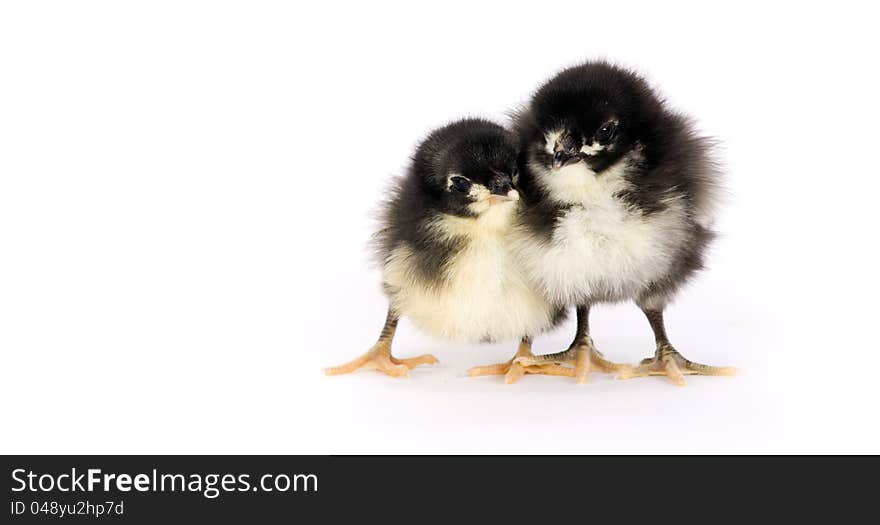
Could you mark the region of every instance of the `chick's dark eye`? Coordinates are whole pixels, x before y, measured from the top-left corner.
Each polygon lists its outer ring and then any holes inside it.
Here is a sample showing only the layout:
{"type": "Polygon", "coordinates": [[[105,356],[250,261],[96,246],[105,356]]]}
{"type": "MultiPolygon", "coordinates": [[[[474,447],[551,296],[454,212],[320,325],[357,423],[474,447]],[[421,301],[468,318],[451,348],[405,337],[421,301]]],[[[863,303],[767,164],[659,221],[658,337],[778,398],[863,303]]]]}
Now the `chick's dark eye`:
{"type": "Polygon", "coordinates": [[[595,134],[595,139],[599,144],[606,145],[610,143],[614,137],[616,130],[617,126],[615,122],[607,122],[598,129],[595,134]]]}
{"type": "Polygon", "coordinates": [[[464,193],[469,191],[471,187],[471,182],[467,179],[463,177],[459,176],[451,177],[451,189],[454,191],[464,193]]]}

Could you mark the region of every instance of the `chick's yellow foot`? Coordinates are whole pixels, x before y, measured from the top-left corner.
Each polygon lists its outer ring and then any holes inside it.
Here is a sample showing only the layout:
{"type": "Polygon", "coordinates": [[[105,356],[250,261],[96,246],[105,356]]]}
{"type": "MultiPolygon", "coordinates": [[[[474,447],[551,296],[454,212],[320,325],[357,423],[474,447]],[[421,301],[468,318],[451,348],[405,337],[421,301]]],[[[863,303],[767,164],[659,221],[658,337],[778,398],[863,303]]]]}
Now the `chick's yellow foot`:
{"type": "Polygon", "coordinates": [[[529,366],[525,366],[512,360],[503,363],[473,367],[467,371],[471,377],[490,375],[505,375],[505,383],[510,384],[515,383],[526,374],[537,374],[559,376],[566,376],[570,377],[574,376],[574,369],[554,364],[545,364],[529,366]]]}
{"type": "Polygon", "coordinates": [[[643,360],[638,367],[625,370],[618,375],[617,379],[629,379],[637,377],[656,376],[667,376],[676,386],[686,386],[684,375],[692,375],[731,376],[736,374],[736,367],[719,367],[706,365],[690,361],[683,356],[670,345],[664,345],[659,347],[654,357],[643,360]]]}
{"type": "Polygon", "coordinates": [[[359,369],[374,369],[393,377],[402,377],[408,375],[409,370],[417,366],[425,364],[434,364],[439,361],[433,356],[428,354],[412,358],[402,359],[396,358],[391,355],[390,344],[379,342],[371,350],[354,360],[342,365],[324,369],[327,376],[351,373],[359,369]]]}
{"type": "Polygon", "coordinates": [[[558,375],[567,376],[574,376],[574,370],[570,368],[551,363],[535,365],[524,365],[516,361],[522,357],[534,357],[530,348],[530,340],[524,340],[520,345],[519,349],[516,355],[505,363],[494,364],[474,367],[468,370],[468,374],[472,377],[491,375],[505,375],[505,383],[510,384],[515,383],[526,374],[558,375]]]}
{"type": "Polygon", "coordinates": [[[630,365],[614,363],[608,360],[593,346],[592,340],[569,348],[567,351],[552,354],[518,357],[513,362],[526,366],[537,366],[551,363],[557,366],[563,365],[570,365],[570,367],[562,367],[572,372],[564,374],[560,373],[555,375],[565,375],[576,378],[577,383],[581,384],[586,383],[590,372],[594,368],[600,371],[608,373],[618,372],[622,373],[632,369],[630,365]]]}

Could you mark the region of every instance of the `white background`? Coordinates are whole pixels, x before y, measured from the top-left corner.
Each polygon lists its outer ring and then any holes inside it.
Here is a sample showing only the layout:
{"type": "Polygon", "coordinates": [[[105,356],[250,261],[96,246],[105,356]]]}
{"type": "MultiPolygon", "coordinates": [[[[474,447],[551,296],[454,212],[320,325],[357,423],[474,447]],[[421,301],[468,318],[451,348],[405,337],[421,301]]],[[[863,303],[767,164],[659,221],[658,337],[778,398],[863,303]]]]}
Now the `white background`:
{"type": "MultiPolygon", "coordinates": [[[[844,3],[729,5],[563,1],[520,3],[445,2],[436,5],[314,2],[5,2],[0,10],[0,396],[3,422],[0,450],[5,453],[119,453],[880,452],[877,321],[878,86],[876,13],[844,3]],[[365,247],[374,224],[370,215],[391,177],[402,171],[413,148],[430,128],[466,114],[501,119],[556,70],[590,57],[604,57],[641,70],[677,108],[696,117],[702,130],[722,140],[731,193],[707,270],[667,312],[671,340],[691,359],[741,368],[736,378],[692,378],[684,389],[657,378],[621,382],[597,373],[584,387],[562,378],[529,376],[509,387],[498,377],[468,379],[466,368],[509,358],[515,344],[456,346],[428,339],[404,321],[394,345],[399,356],[433,352],[442,364],[418,369],[402,381],[371,372],[327,379],[321,369],[354,358],[374,343],[386,306],[365,247]]],[[[594,339],[609,359],[633,362],[653,352],[651,331],[634,305],[596,307],[592,323],[594,339]]],[[[536,352],[560,351],[571,340],[573,321],[536,341],[536,352]]]]}

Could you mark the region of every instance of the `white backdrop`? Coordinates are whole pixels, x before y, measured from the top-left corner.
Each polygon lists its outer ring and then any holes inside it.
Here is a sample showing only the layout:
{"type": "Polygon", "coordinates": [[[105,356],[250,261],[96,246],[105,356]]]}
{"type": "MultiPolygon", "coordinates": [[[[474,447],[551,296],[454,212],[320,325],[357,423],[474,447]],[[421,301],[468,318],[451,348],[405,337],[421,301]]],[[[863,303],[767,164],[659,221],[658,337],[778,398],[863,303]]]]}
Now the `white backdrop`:
{"type": "MultiPolygon", "coordinates": [[[[444,1],[435,5],[311,2],[12,2],[0,6],[0,402],[4,422],[0,453],[59,453],[875,452],[880,451],[877,324],[878,86],[876,14],[848,2],[736,5],[562,1],[521,4],[444,1]],[[369,216],[392,176],[401,172],[413,147],[430,128],[466,114],[500,119],[558,69],[590,57],[604,57],[641,70],[680,109],[696,117],[702,129],[723,141],[731,194],[708,270],[667,313],[671,339],[690,359],[742,368],[735,378],[692,378],[683,390],[659,378],[621,382],[596,373],[584,387],[562,378],[529,376],[509,387],[498,377],[468,379],[466,368],[509,358],[514,344],[458,346],[430,340],[403,321],[394,347],[399,356],[433,352],[442,362],[399,381],[370,371],[327,379],[321,369],[354,358],[374,343],[386,306],[365,247],[373,225],[369,216]]],[[[594,339],[608,358],[633,362],[653,352],[651,331],[634,305],[596,307],[592,321],[594,339]]],[[[557,351],[569,344],[572,322],[536,341],[536,352],[557,351]]]]}

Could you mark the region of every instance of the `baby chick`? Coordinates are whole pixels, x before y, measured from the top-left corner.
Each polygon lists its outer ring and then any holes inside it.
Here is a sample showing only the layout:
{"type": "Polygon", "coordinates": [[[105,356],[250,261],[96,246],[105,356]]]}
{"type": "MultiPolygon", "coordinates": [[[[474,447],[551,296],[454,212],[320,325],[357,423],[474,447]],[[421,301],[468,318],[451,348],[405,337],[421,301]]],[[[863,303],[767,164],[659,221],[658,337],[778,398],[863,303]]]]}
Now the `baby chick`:
{"type": "MultiPolygon", "coordinates": [[[[509,234],[519,195],[511,184],[516,168],[517,151],[515,137],[496,123],[478,119],[466,119],[448,125],[431,133],[417,149],[407,173],[397,183],[383,210],[382,226],[375,236],[376,251],[382,268],[382,284],[389,303],[386,321],[376,344],[364,355],[346,364],[325,370],[328,375],[344,374],[363,368],[376,369],[392,376],[404,376],[415,366],[438,362],[431,354],[402,360],[391,355],[391,344],[399,318],[407,315],[418,328],[435,337],[454,342],[475,342],[517,339],[521,341],[517,357],[531,357],[531,336],[547,329],[562,319],[564,309],[553,306],[529,284],[508,247],[509,234]]],[[[520,366],[511,362],[472,369],[470,375],[507,374],[508,383],[514,381],[524,373],[570,374],[557,365],[520,366]]]]}
{"type": "Polygon", "coordinates": [[[539,89],[526,109],[513,117],[521,148],[519,185],[524,201],[518,221],[516,246],[528,274],[551,302],[576,306],[578,323],[575,339],[567,352],[516,359],[524,366],[552,362],[574,364],[578,383],[585,382],[591,366],[620,373],[621,378],[663,374],[679,385],[685,385],[684,374],[729,375],[735,370],[695,363],[684,358],[668,341],[663,320],[664,308],[678,291],[703,265],[704,252],[713,237],[712,226],[719,194],[719,175],[709,156],[709,142],[697,134],[688,119],[669,110],[642,78],[630,71],[598,61],[566,69],[539,89]],[[657,342],[654,357],[643,360],[638,368],[610,363],[597,351],[589,334],[588,318],[591,304],[634,300],[647,317],[657,342]]]}

